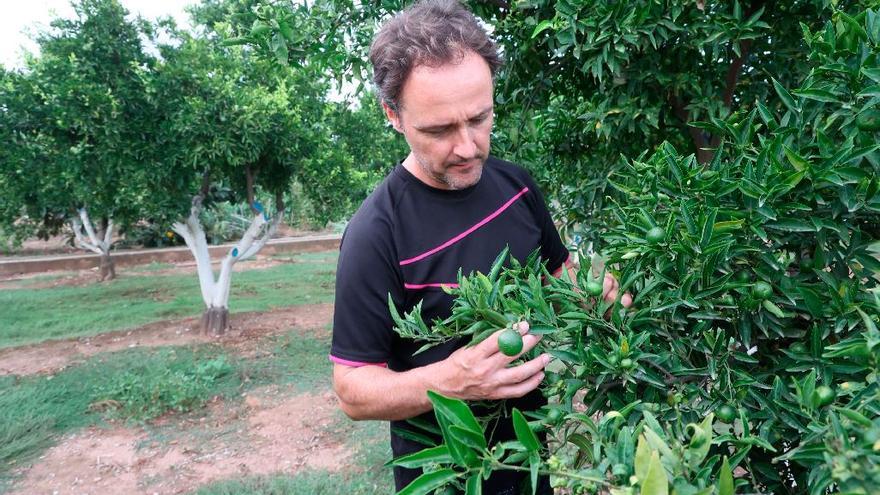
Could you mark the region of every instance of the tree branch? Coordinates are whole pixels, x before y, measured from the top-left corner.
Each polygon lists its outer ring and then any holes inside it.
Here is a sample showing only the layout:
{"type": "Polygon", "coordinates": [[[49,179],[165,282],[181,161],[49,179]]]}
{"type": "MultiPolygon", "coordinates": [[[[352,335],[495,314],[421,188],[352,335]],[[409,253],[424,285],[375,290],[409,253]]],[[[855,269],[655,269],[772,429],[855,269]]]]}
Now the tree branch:
{"type": "Polygon", "coordinates": [[[208,194],[210,190],[210,169],[206,168],[204,172],[203,171],[202,181],[199,194],[203,200],[208,194]]]}
{"type": "Polygon", "coordinates": [[[689,112],[686,108],[686,102],[684,102],[674,95],[670,95],[669,102],[677,118],[681,120],[690,136],[696,150],[697,159],[701,163],[707,163],[711,160],[713,153],[711,150],[704,149],[709,144],[705,138],[701,129],[689,125],[690,120],[690,116],[689,112]]]}
{"type": "Polygon", "coordinates": [[[258,214],[262,213],[254,206],[255,201],[254,194],[254,173],[249,165],[245,167],[246,179],[246,186],[247,202],[249,207],[254,214],[258,214]]]}

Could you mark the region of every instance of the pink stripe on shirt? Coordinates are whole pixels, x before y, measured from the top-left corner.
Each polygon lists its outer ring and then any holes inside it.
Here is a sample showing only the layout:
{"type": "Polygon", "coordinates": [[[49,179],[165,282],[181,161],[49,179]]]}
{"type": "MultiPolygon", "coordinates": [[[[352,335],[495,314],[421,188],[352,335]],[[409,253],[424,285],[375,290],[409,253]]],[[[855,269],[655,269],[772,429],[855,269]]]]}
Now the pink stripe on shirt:
{"type": "Polygon", "coordinates": [[[430,287],[437,287],[441,288],[443,287],[456,288],[460,285],[456,283],[435,283],[415,284],[405,283],[404,285],[406,289],[410,289],[415,290],[422,289],[430,287]]]}
{"type": "Polygon", "coordinates": [[[335,363],[353,367],[374,366],[387,367],[387,363],[371,363],[352,361],[336,357],[331,354],[329,357],[330,361],[335,363]]]}
{"type": "Polygon", "coordinates": [[[466,230],[440,245],[426,252],[419,255],[399,262],[400,266],[407,265],[419,261],[440,251],[456,243],[495,218],[503,212],[529,190],[528,187],[525,187],[515,195],[497,210],[466,230]]]}

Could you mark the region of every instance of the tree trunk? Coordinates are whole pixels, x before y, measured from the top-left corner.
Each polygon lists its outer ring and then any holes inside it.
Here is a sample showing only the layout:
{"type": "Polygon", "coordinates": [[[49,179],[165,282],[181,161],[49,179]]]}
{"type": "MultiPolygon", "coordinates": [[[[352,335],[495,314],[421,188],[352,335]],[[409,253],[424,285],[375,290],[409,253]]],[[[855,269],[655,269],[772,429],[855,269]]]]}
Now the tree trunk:
{"type": "Polygon", "coordinates": [[[102,253],[100,257],[100,281],[112,280],[116,278],[115,269],[115,265],[109,253],[102,253]]]}
{"type": "Polygon", "coordinates": [[[228,309],[223,307],[211,307],[206,309],[201,318],[201,335],[222,336],[228,328],[228,309]]]}

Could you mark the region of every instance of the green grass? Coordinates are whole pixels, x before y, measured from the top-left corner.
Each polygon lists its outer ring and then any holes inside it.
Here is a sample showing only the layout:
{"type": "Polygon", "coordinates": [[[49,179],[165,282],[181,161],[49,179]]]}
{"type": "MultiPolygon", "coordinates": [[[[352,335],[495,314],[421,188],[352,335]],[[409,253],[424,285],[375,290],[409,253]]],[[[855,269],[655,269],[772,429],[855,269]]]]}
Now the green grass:
{"type": "MultiPolygon", "coordinates": [[[[16,289],[0,291],[0,347],[11,347],[53,339],[87,336],[109,331],[122,330],[161,320],[199,316],[204,308],[197,278],[194,272],[190,275],[141,275],[127,276],[110,282],[81,287],[64,287],[37,289],[16,289]]],[[[233,274],[230,301],[230,312],[261,311],[301,304],[331,302],[333,298],[336,251],[297,255],[292,257],[293,262],[264,269],[241,271],[233,274]]]]}

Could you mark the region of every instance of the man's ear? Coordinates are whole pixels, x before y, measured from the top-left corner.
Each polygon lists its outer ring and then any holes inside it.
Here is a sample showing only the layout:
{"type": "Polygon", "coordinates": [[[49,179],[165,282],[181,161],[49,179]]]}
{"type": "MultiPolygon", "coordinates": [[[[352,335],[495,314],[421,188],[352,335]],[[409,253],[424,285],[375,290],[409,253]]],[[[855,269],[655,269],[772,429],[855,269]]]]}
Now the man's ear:
{"type": "Polygon", "coordinates": [[[392,125],[394,129],[398,132],[403,133],[402,129],[401,120],[399,114],[394,110],[384,101],[381,104],[387,118],[392,125]]]}

